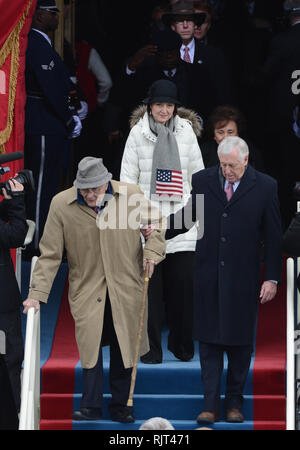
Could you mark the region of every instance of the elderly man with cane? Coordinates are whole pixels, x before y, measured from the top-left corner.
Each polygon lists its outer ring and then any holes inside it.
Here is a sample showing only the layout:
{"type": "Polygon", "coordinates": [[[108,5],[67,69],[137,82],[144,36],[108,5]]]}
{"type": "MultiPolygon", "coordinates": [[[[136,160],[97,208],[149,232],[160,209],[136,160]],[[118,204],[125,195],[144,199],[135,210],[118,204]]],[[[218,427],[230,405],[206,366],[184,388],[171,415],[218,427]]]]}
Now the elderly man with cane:
{"type": "MultiPolygon", "coordinates": [[[[100,420],[102,415],[103,377],[102,346],[110,344],[110,381],[111,393],[110,412],[113,421],[125,423],[134,422],[133,408],[127,404],[130,389],[132,370],[135,358],[137,334],[140,328],[139,320],[142,303],[144,281],[143,268],[151,277],[155,265],[165,258],[165,242],[162,220],[158,211],[153,208],[136,185],[114,181],[100,158],[86,157],[79,163],[74,186],[56,195],[52,201],[40,247],[41,254],[34,269],[28,298],[24,303],[24,314],[31,306],[38,310],[40,302],[46,303],[54,279],[62,259],[65,249],[69,268],[69,300],[71,312],[75,322],[76,338],[83,370],[83,393],[80,410],[73,412],[72,419],[77,420],[100,420]],[[140,226],[156,222],[156,228],[146,242],[143,249],[140,232],[140,226]]],[[[149,350],[146,326],[143,326],[138,352],[141,356],[149,350]]],[[[143,322],[147,324],[147,316],[143,322]]]]}

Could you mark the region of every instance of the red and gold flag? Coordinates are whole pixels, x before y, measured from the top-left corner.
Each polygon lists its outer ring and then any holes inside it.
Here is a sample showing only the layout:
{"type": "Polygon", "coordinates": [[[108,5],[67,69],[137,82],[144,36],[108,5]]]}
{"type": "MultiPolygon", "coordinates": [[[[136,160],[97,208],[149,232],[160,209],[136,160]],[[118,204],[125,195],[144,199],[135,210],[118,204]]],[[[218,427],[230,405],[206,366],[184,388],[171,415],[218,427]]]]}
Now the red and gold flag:
{"type": "MultiPolygon", "coordinates": [[[[12,1],[0,0],[0,9],[1,13],[0,18],[0,154],[24,150],[24,108],[26,99],[25,82],[25,59],[27,44],[27,37],[30,29],[32,17],[36,7],[36,0],[16,0],[12,1]]],[[[7,176],[3,177],[1,181],[12,176],[23,167],[23,159],[4,164],[10,167],[10,172],[7,176]]]]}
{"type": "MultiPolygon", "coordinates": [[[[30,28],[33,14],[35,10],[37,0],[0,0],[0,111],[0,154],[24,150],[24,131],[26,94],[25,85],[25,62],[27,43],[27,38],[30,28]]],[[[24,165],[23,159],[4,164],[9,167],[11,171],[1,177],[1,182],[15,175],[15,173],[22,169],[24,165]]],[[[11,251],[14,262],[15,262],[15,252],[11,251]]]]}

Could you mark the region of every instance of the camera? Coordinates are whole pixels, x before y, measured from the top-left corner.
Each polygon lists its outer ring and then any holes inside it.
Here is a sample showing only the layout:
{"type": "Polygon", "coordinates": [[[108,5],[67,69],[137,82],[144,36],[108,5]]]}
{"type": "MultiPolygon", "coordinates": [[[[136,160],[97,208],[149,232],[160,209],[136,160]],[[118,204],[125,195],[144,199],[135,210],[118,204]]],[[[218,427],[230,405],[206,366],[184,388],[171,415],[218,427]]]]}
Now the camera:
{"type": "MultiPolygon", "coordinates": [[[[9,179],[13,179],[17,181],[24,186],[24,191],[30,190],[34,191],[35,187],[33,175],[31,170],[26,169],[18,171],[18,176],[9,179]]],[[[10,183],[9,185],[9,180],[6,181],[0,184],[0,192],[2,196],[2,188],[5,188],[8,195],[13,196],[14,194],[15,193],[11,191],[10,183]]],[[[3,172],[4,168],[0,168],[0,177],[3,172]]]]}
{"type": "MultiPolygon", "coordinates": [[[[27,169],[22,170],[18,171],[18,175],[16,177],[10,178],[10,180],[14,179],[23,185],[25,191],[30,190],[34,191],[35,187],[33,175],[32,171],[27,169]]],[[[20,159],[24,156],[22,151],[16,151],[18,152],[13,152],[6,154],[0,155],[0,164],[6,163],[20,159]]],[[[5,188],[8,195],[13,196],[19,195],[19,191],[12,191],[8,180],[0,184],[0,194],[3,195],[2,188],[5,188]]],[[[9,167],[0,167],[0,179],[3,174],[10,171],[9,167]]]]}

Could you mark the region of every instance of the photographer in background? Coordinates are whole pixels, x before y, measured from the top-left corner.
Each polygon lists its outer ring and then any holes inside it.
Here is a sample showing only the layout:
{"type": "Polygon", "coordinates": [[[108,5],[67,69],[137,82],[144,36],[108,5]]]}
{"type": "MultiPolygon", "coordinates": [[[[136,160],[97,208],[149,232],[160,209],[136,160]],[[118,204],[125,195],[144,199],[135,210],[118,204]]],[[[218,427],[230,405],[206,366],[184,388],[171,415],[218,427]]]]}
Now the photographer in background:
{"type": "MultiPolygon", "coordinates": [[[[21,315],[20,311],[21,297],[10,252],[10,249],[22,246],[24,242],[28,228],[26,220],[23,185],[14,179],[8,180],[10,188],[9,192],[3,187],[1,191],[4,198],[0,203],[0,328],[5,334],[5,345],[6,349],[5,354],[0,357],[4,360],[6,366],[15,403],[16,412],[20,411],[20,398],[21,384],[20,379],[24,348],[21,330],[21,315]]],[[[0,403],[2,403],[6,397],[1,392],[2,388],[6,391],[5,386],[0,385],[0,403]]],[[[4,366],[1,364],[0,369],[4,371],[4,366]]],[[[7,405],[7,412],[9,409],[9,405],[7,405]]]]}

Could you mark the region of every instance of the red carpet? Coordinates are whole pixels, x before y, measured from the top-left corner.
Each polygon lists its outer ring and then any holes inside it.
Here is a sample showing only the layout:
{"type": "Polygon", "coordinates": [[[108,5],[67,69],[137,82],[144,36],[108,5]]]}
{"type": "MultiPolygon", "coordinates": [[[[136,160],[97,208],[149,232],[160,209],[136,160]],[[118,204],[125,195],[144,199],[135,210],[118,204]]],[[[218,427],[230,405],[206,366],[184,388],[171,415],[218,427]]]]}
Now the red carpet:
{"type": "Polygon", "coordinates": [[[263,305],[260,305],[258,319],[255,358],[253,372],[253,392],[254,400],[253,411],[254,429],[285,429],[285,381],[286,359],[286,261],[284,258],[282,283],[279,287],[276,297],[271,301],[263,305]],[[265,396],[265,402],[259,402],[257,396],[265,396]],[[263,417],[264,424],[261,423],[263,417]],[[265,422],[268,421],[267,428],[265,422]]]}
{"type": "MultiPolygon", "coordinates": [[[[75,367],[79,360],[79,356],[75,338],[74,322],[70,312],[68,300],[68,282],[67,280],[64,290],[57,322],[55,332],[51,353],[49,358],[42,368],[42,378],[41,383],[42,387],[41,404],[41,420],[40,429],[48,429],[49,424],[47,420],[42,419],[49,416],[49,409],[52,406],[45,402],[45,397],[52,393],[58,394],[73,393],[69,396],[61,396],[62,400],[59,404],[59,410],[64,412],[64,417],[70,417],[70,420],[58,421],[55,425],[55,429],[72,429],[72,423],[71,416],[73,409],[73,400],[75,367]],[[57,377],[58,369],[61,371],[61,375],[57,377]]],[[[50,416],[55,417],[55,410],[50,416]]],[[[49,425],[53,428],[53,422],[49,425]]]]}

